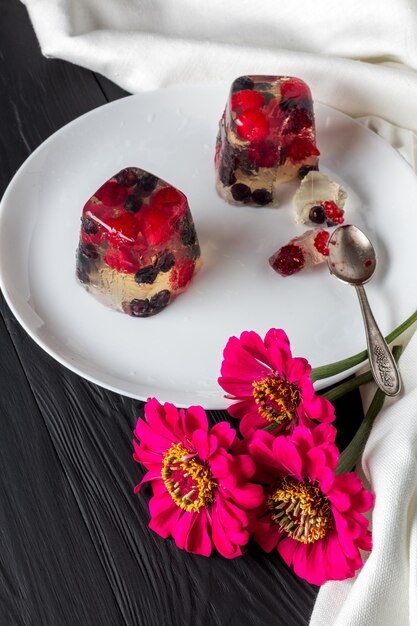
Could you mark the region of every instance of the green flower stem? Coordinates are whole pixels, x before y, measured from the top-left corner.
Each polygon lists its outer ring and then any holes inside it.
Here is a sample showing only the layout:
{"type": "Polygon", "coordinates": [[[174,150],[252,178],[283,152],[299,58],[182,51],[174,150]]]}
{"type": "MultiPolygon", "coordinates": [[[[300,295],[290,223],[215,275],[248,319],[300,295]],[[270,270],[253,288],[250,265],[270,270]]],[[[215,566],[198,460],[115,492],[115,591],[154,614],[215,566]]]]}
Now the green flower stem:
{"type": "Polygon", "coordinates": [[[347,393],[348,393],[362,385],[372,381],[373,379],[372,371],[368,371],[360,375],[345,381],[339,385],[321,394],[317,392],[324,397],[332,403],[347,393]]]}
{"type": "MultiPolygon", "coordinates": [[[[318,380],[328,378],[345,371],[359,364],[368,358],[368,354],[367,349],[363,351],[345,359],[326,365],[313,368],[311,374],[311,378],[314,382],[318,380]]],[[[396,339],[415,322],[417,321],[417,311],[416,311],[400,325],[385,337],[387,343],[391,343],[396,339]]]]}
{"type": "MultiPolygon", "coordinates": [[[[386,397],[382,391],[378,389],[374,396],[367,412],[358,430],[348,446],[344,450],[340,456],[338,465],[336,469],[336,474],[348,472],[354,468],[359,458],[362,454],[371,431],[374,420],[382,408],[386,397]]],[[[398,345],[393,348],[393,356],[397,362],[404,347],[398,345]]]]}

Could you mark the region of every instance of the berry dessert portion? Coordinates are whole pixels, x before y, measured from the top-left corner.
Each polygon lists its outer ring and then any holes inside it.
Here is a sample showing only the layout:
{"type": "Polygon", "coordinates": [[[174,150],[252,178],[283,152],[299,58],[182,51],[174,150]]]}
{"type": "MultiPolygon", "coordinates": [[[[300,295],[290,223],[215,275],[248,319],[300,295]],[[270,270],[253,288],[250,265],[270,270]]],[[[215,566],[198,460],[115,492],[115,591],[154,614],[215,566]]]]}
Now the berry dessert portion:
{"type": "Polygon", "coordinates": [[[308,230],[302,235],[291,239],[288,243],[277,250],[269,259],[270,266],[278,273],[282,276],[288,276],[303,270],[325,262],[329,252],[327,245],[329,237],[329,232],[319,228],[308,230]]]}
{"type": "Polygon", "coordinates": [[[194,275],[201,266],[201,253],[196,231],[186,197],[182,192],[145,170],[134,167],[127,167],[104,183],[86,203],[82,212],[79,244],[77,252],[76,269],[77,278],[88,291],[106,305],[136,317],[149,317],[163,310],[175,296],[187,289],[194,275]]]}
{"type": "Polygon", "coordinates": [[[313,102],[310,90],[306,83],[299,78],[284,76],[268,76],[252,75],[237,78],[232,84],[226,108],[220,121],[216,145],[215,163],[218,193],[230,204],[248,204],[256,206],[276,204],[276,187],[281,184],[297,177],[302,178],[310,171],[318,169],[318,159],[319,151],[316,147],[313,102]]]}
{"type": "Polygon", "coordinates": [[[310,171],[302,181],[293,199],[294,206],[296,211],[295,222],[302,224],[323,225],[332,226],[342,224],[344,220],[344,207],[347,197],[347,193],[343,187],[322,173],[317,171],[310,171]]]}

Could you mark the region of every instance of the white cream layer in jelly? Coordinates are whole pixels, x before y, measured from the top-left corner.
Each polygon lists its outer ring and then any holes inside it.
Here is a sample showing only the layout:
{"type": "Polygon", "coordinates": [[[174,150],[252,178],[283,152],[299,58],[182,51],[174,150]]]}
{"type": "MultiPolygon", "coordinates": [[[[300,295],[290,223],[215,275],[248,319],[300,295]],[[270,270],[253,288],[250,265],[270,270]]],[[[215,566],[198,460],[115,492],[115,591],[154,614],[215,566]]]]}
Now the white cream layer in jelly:
{"type": "Polygon", "coordinates": [[[88,291],[106,305],[136,317],[148,317],[162,311],[174,297],[186,289],[201,264],[200,249],[192,217],[184,194],[157,177],[139,168],[129,167],[118,173],[101,186],[84,206],[81,219],[80,239],[77,252],[76,269],[77,278],[88,291]]]}
{"type": "Polygon", "coordinates": [[[313,102],[310,90],[307,84],[299,78],[284,76],[270,76],[253,75],[239,77],[233,83],[224,113],[220,121],[216,147],[215,163],[217,179],[217,188],[221,196],[230,203],[258,206],[277,203],[276,192],[277,186],[298,176],[302,178],[308,171],[317,169],[319,151],[316,145],[313,102]]]}

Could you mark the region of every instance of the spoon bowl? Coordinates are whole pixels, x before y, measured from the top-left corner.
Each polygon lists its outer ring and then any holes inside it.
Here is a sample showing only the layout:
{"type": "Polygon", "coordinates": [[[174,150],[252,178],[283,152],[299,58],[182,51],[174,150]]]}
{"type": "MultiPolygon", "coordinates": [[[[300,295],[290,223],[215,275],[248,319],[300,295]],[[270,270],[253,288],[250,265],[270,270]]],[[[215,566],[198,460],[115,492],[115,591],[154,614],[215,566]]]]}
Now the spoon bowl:
{"type": "Polygon", "coordinates": [[[401,386],[400,377],[396,363],[389,348],[378,327],[370,307],[363,284],[371,280],[376,268],[376,255],[372,244],[368,238],[360,229],[353,225],[344,225],[337,228],[329,239],[328,246],[329,250],[328,265],[330,272],[340,280],[355,287],[358,295],[365,327],[369,360],[374,379],[379,388],[387,395],[392,396],[399,394],[401,386]]]}
{"type": "Polygon", "coordinates": [[[329,257],[328,261],[330,272],[340,280],[349,284],[360,285],[369,281],[372,277],[376,268],[376,256],[374,248],[372,244],[368,238],[360,229],[353,225],[345,225],[336,229],[330,238],[328,246],[329,250],[329,257]]]}

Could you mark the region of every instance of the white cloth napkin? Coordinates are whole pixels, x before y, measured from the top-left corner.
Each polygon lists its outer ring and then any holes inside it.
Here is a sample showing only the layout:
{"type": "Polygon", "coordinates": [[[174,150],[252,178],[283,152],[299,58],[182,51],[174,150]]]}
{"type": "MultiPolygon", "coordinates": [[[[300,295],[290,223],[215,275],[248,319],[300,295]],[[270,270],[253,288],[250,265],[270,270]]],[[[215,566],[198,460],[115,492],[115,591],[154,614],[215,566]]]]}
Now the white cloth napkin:
{"type": "MultiPolygon", "coordinates": [[[[389,141],[417,170],[417,3],[412,0],[297,0],[293,2],[237,0],[24,0],[45,56],[61,58],[101,73],[131,92],[154,89],[177,83],[233,80],[236,76],[249,73],[294,75],[305,79],[311,86],[314,98],[356,117],[389,141]]],[[[417,338],[415,334],[401,360],[404,391],[401,397],[392,401],[377,419],[363,457],[363,472],[376,496],[372,518],[375,547],[356,579],[329,583],[320,590],[311,621],[312,626],[387,626],[417,623],[417,366],[417,338]]]]}
{"type": "Polygon", "coordinates": [[[308,81],[316,99],[354,116],[377,115],[399,126],[417,130],[417,4],[411,0],[300,0],[293,1],[265,0],[259,3],[245,0],[25,0],[43,52],[47,56],[58,57],[100,72],[131,92],[154,89],[176,83],[223,80],[230,81],[238,75],[252,73],[296,75],[308,81]]]}
{"type": "Polygon", "coordinates": [[[326,583],[319,592],[309,626],[400,626],[417,624],[417,366],[417,335],[415,333],[400,360],[400,367],[404,389],[400,398],[387,401],[386,406],[376,419],[363,455],[360,471],[368,482],[375,495],[375,504],[371,515],[373,536],[373,549],[364,566],[352,580],[326,583]]]}

